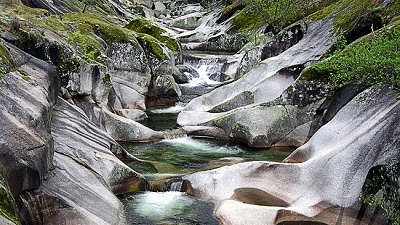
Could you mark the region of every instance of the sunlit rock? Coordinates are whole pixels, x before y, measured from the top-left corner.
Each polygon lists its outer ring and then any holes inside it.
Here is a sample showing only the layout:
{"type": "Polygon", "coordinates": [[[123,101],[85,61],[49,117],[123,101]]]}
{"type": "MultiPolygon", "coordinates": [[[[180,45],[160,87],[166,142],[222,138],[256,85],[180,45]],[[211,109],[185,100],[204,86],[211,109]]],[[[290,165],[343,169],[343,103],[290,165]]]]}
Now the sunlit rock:
{"type": "Polygon", "coordinates": [[[299,148],[284,161],[287,163],[255,162],[249,162],[193,174],[185,177],[191,184],[194,195],[204,199],[215,200],[223,203],[217,208],[216,216],[226,224],[239,224],[262,221],[266,224],[274,224],[281,212],[288,211],[309,217],[314,217],[325,209],[333,206],[350,207],[356,202],[368,172],[372,166],[385,163],[390,159],[399,157],[400,142],[398,138],[400,130],[398,125],[399,121],[400,105],[395,93],[388,86],[380,86],[363,92],[342,108],[332,120],[318,130],[308,142],[299,148]],[[254,188],[274,196],[288,203],[289,207],[280,207],[262,206],[251,204],[244,204],[235,200],[235,190],[242,188],[254,188]],[[237,212],[241,212],[240,217],[237,212]]]}

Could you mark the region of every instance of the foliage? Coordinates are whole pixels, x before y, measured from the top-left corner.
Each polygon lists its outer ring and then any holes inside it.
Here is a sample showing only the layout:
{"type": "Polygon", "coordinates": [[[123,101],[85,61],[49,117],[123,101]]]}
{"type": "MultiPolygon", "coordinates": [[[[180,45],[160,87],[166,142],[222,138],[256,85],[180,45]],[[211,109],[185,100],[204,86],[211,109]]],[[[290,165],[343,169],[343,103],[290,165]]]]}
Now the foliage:
{"type": "Polygon", "coordinates": [[[333,44],[324,55],[323,58],[331,57],[332,56],[336,54],[338,54],[343,50],[344,50],[347,45],[347,41],[342,30],[341,30],[337,32],[338,34],[333,36],[336,36],[336,39],[333,44]]]}
{"type": "Polygon", "coordinates": [[[400,165],[398,160],[394,158],[388,165],[373,167],[369,172],[363,187],[363,192],[360,197],[364,204],[375,206],[378,206],[383,209],[385,213],[390,219],[390,224],[400,225],[400,203],[399,199],[400,199],[399,168],[400,165]]]}
{"type": "Polygon", "coordinates": [[[293,2],[293,0],[244,0],[246,6],[246,10],[253,12],[257,12],[262,15],[264,20],[273,25],[281,29],[289,23],[294,21],[303,13],[299,5],[293,2]]]}
{"type": "Polygon", "coordinates": [[[239,31],[245,31],[254,29],[260,27],[266,23],[272,25],[275,29],[279,30],[302,17],[304,13],[300,3],[296,1],[290,0],[243,0],[245,7],[233,20],[233,26],[239,31]]]}
{"type": "Polygon", "coordinates": [[[244,49],[247,51],[257,46],[265,45],[266,44],[266,40],[265,35],[259,32],[252,32],[248,34],[246,38],[248,42],[245,46],[244,49]]]}
{"type": "Polygon", "coordinates": [[[384,28],[359,40],[359,41],[345,48],[342,52],[336,51],[331,58],[316,64],[303,73],[307,79],[326,79],[332,86],[342,86],[350,83],[361,84],[371,86],[380,83],[389,83],[396,88],[400,88],[400,24],[393,25],[389,28],[384,28]]]}

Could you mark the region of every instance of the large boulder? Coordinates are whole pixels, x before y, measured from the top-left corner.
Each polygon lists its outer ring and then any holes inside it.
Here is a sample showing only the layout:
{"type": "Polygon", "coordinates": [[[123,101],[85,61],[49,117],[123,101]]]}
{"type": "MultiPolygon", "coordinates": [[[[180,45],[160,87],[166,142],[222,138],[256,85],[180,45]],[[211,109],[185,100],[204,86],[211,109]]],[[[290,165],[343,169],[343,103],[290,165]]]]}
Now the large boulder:
{"type": "Polygon", "coordinates": [[[193,30],[199,26],[201,21],[200,22],[200,18],[201,18],[204,16],[205,12],[196,12],[189,14],[172,19],[169,25],[172,27],[174,27],[189,30],[193,30]]]}
{"type": "Polygon", "coordinates": [[[182,126],[214,126],[222,128],[233,141],[243,142],[253,147],[269,147],[276,145],[300,146],[307,138],[307,133],[311,127],[309,123],[328,91],[321,85],[299,81],[293,84],[305,66],[317,59],[333,44],[330,35],[333,22],[329,19],[323,22],[314,23],[310,25],[310,30],[302,40],[276,57],[266,59],[238,80],[220,87],[189,102],[184,110],[178,116],[177,122],[182,126]]]}
{"type": "Polygon", "coordinates": [[[114,139],[118,141],[134,142],[143,141],[158,140],[162,138],[161,133],[155,131],[139,123],[124,117],[116,115],[105,108],[102,108],[101,115],[102,125],[107,133],[114,139]]]}
{"type": "Polygon", "coordinates": [[[19,212],[25,207],[19,196],[25,191],[37,188],[41,185],[43,180],[46,176],[48,171],[52,166],[53,154],[53,140],[50,134],[50,119],[52,106],[55,104],[59,86],[58,79],[54,67],[23,52],[12,45],[4,43],[0,40],[0,46],[9,53],[10,58],[16,69],[14,72],[7,72],[0,77],[0,106],[1,110],[0,117],[1,124],[0,133],[0,162],[6,183],[17,202],[19,212]]]}
{"type": "MultiPolygon", "coordinates": [[[[185,176],[184,178],[191,183],[191,192],[198,197],[219,202],[215,213],[218,219],[224,224],[273,224],[277,221],[296,221],[296,215],[303,215],[307,217],[315,217],[325,209],[333,206],[350,207],[356,203],[369,170],[373,166],[386,163],[391,159],[400,157],[400,132],[399,123],[400,103],[397,97],[397,93],[387,86],[368,89],[360,94],[340,110],[332,120],[318,130],[309,141],[294,152],[283,163],[261,162],[248,162],[185,176]],[[262,196],[256,199],[267,199],[261,204],[253,204],[251,201],[254,196],[262,196]],[[244,187],[247,193],[244,197],[238,198],[238,194],[243,192],[244,187]],[[284,207],[280,202],[285,202],[289,205],[284,207]]],[[[338,218],[338,214],[333,217],[322,218],[319,222],[331,224],[338,218]]]]}
{"type": "MultiPolygon", "coordinates": [[[[109,58],[108,63],[109,74],[108,77],[113,87],[114,92],[117,97],[113,106],[114,108],[133,109],[140,109],[145,110],[145,99],[151,79],[151,70],[149,66],[149,62],[143,49],[138,43],[133,42],[131,43],[114,43],[109,47],[108,54],[109,58]]],[[[107,83],[107,80],[103,81],[107,83]]]]}
{"type": "MultiPolygon", "coordinates": [[[[33,211],[39,214],[31,214],[32,220],[38,224],[44,224],[65,223],[65,221],[73,221],[78,224],[125,224],[124,212],[122,204],[114,194],[124,193],[130,191],[139,191],[145,187],[145,178],[133,171],[118,159],[113,153],[127,159],[127,153],[109,136],[92,123],[79,108],[59,99],[56,109],[53,113],[52,126],[52,135],[54,139],[54,146],[55,152],[53,162],[54,166],[49,172],[48,176],[39,189],[25,194],[24,199],[31,204],[33,211]]],[[[135,160],[132,156],[128,158],[135,160]]]]}
{"type": "Polygon", "coordinates": [[[68,77],[68,83],[65,88],[68,92],[64,92],[64,97],[68,98],[72,98],[76,96],[82,97],[83,96],[89,96],[95,102],[101,106],[105,106],[108,102],[108,98],[111,87],[109,71],[106,67],[96,64],[92,64],[85,62],[83,62],[76,71],[71,72],[68,77]]]}
{"type": "MultiPolygon", "coordinates": [[[[321,21],[310,24],[309,31],[301,41],[278,56],[264,60],[260,64],[245,75],[240,79],[227,85],[221,87],[201,97],[192,100],[187,106],[186,111],[208,111],[244,92],[251,92],[254,97],[254,103],[258,104],[273,100],[281,95],[285,89],[293,83],[294,79],[278,72],[286,68],[290,68],[297,65],[302,65],[318,60],[325,51],[331,46],[332,42],[331,34],[332,28],[332,20],[328,20],[321,22],[321,21]],[[277,79],[272,83],[271,80],[277,79]]],[[[196,120],[195,115],[192,119],[196,120]]]]}

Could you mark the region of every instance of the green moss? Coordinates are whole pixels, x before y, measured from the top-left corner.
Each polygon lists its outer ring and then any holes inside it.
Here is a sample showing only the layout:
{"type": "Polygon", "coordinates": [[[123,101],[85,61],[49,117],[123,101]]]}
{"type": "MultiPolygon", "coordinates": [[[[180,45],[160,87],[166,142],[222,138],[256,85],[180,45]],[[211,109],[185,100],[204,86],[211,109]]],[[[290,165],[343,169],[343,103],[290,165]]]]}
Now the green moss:
{"type": "Polygon", "coordinates": [[[74,42],[79,44],[83,55],[83,59],[91,63],[102,62],[102,59],[100,58],[101,54],[101,50],[100,52],[101,47],[100,43],[99,43],[95,40],[89,36],[81,33],[76,32],[69,35],[68,39],[70,42],[74,42]]]}
{"type": "Polygon", "coordinates": [[[12,9],[14,13],[18,15],[23,16],[37,17],[50,16],[50,13],[46,10],[45,9],[33,8],[26,6],[22,4],[12,4],[10,8],[11,9],[12,9]]]}
{"type": "Polygon", "coordinates": [[[16,69],[21,75],[23,80],[28,81],[31,79],[28,74],[28,73],[23,70],[17,69],[16,69]]]}
{"type": "Polygon", "coordinates": [[[230,30],[230,32],[243,32],[253,30],[258,28],[264,25],[266,23],[261,14],[251,14],[243,10],[239,12],[239,13],[234,19],[233,17],[232,24],[233,24],[230,30]]]}
{"type": "Polygon", "coordinates": [[[220,23],[227,20],[228,19],[232,16],[239,10],[243,9],[244,7],[243,0],[233,0],[231,3],[222,10],[217,21],[219,23],[220,23]]]}
{"type": "Polygon", "coordinates": [[[63,20],[74,23],[80,28],[83,33],[88,31],[83,29],[90,27],[89,31],[93,31],[107,42],[110,43],[116,41],[124,42],[128,42],[132,39],[132,35],[129,34],[129,30],[120,27],[104,20],[100,17],[95,15],[84,13],[71,13],[63,15],[63,20]],[[87,26],[82,26],[81,24],[85,24],[87,26]]]}
{"type": "Polygon", "coordinates": [[[6,183],[3,174],[1,166],[0,167],[0,214],[7,219],[11,221],[15,224],[20,224],[18,217],[15,201],[11,193],[7,187],[6,188],[6,183]]]}
{"type": "Polygon", "coordinates": [[[400,18],[400,1],[396,1],[394,0],[389,3],[389,5],[384,9],[383,9],[381,13],[385,19],[387,23],[391,21],[399,20],[400,18]]]}
{"type": "Polygon", "coordinates": [[[8,51],[5,46],[4,46],[0,44],[0,61],[1,59],[0,63],[4,65],[9,65],[10,63],[10,56],[8,51]]]}
{"type": "Polygon", "coordinates": [[[62,22],[60,17],[57,15],[52,15],[48,17],[42,17],[35,19],[34,19],[30,21],[50,30],[56,33],[60,34],[61,32],[65,32],[69,31],[69,29],[67,25],[62,22]]]}
{"type": "Polygon", "coordinates": [[[102,79],[102,83],[105,84],[109,84],[111,82],[111,78],[109,74],[105,74],[103,78],[102,79]]]}
{"type": "Polygon", "coordinates": [[[160,60],[168,60],[169,58],[164,52],[162,47],[162,43],[158,40],[152,36],[148,35],[149,34],[138,33],[138,40],[141,44],[145,48],[147,49],[149,53],[153,54],[155,56],[160,60]]]}
{"type": "Polygon", "coordinates": [[[165,44],[169,49],[174,50],[179,50],[179,45],[177,41],[166,34],[166,31],[159,27],[157,25],[150,21],[145,19],[139,18],[140,19],[135,19],[129,22],[125,27],[125,28],[129,29],[138,33],[142,33],[150,35],[157,39],[159,41],[165,44]]]}
{"type": "Polygon", "coordinates": [[[10,55],[6,47],[4,46],[0,43],[0,73],[4,75],[5,73],[9,72],[10,68],[12,67],[12,63],[10,55]]]}

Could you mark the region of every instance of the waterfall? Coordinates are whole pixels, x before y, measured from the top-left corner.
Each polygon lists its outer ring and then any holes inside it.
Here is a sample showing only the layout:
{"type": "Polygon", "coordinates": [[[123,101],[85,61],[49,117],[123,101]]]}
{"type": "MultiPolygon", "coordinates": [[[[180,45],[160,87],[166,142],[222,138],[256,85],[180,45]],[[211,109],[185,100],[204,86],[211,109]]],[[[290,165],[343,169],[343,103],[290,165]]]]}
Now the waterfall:
{"type": "Polygon", "coordinates": [[[180,192],[182,191],[183,181],[176,181],[172,183],[171,183],[168,189],[168,191],[176,192],[180,192]]]}
{"type": "Polygon", "coordinates": [[[211,55],[191,55],[184,60],[184,64],[192,67],[198,74],[188,74],[190,80],[187,85],[192,86],[212,86],[219,85],[221,82],[220,74],[224,63],[222,59],[211,55]]]}

